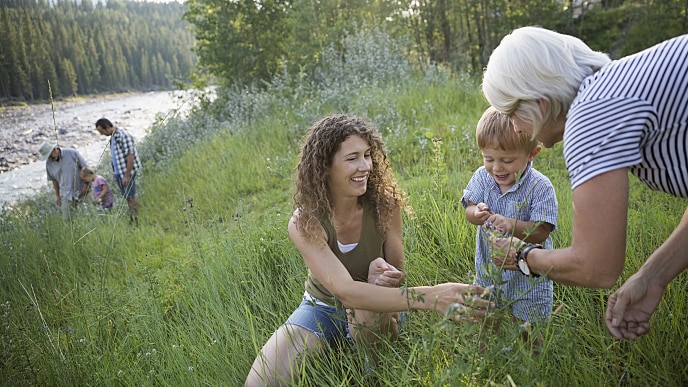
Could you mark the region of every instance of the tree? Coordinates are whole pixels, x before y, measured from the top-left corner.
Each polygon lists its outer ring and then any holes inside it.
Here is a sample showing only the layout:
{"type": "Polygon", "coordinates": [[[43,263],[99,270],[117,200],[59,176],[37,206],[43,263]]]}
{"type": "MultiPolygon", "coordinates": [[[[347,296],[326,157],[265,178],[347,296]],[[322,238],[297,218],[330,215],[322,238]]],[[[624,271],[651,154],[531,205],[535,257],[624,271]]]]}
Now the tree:
{"type": "Polygon", "coordinates": [[[141,89],[150,89],[151,62],[142,63],[140,51],[145,50],[148,58],[156,57],[159,82],[156,87],[168,88],[173,86],[170,79],[183,80],[188,78],[197,61],[191,49],[194,43],[188,24],[181,19],[186,7],[176,2],[167,4],[115,0],[95,3],[89,0],[0,0],[0,99],[48,100],[46,80],[50,80],[54,96],[141,89]],[[148,84],[143,84],[141,72],[148,72],[148,84]]]}
{"type": "Polygon", "coordinates": [[[285,23],[287,0],[277,0],[256,1],[251,0],[190,0],[186,2],[188,9],[183,18],[193,24],[197,43],[196,51],[199,56],[200,64],[206,67],[226,84],[245,84],[268,79],[280,68],[282,57],[287,55],[284,46],[287,31],[285,23]]]}
{"type": "Polygon", "coordinates": [[[63,58],[60,64],[61,93],[65,95],[76,96],[78,88],[77,81],[76,73],[73,66],[71,61],[67,58],[63,58]]]}

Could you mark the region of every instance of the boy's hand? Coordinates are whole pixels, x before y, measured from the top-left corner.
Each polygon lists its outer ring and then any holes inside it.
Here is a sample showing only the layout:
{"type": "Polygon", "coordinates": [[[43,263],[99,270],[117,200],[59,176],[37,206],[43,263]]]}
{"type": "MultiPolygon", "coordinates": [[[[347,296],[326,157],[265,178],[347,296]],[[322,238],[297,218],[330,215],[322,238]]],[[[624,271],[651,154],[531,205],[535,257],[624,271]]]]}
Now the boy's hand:
{"type": "Polygon", "coordinates": [[[476,205],[476,209],[473,214],[476,219],[477,220],[482,224],[484,224],[489,218],[492,214],[492,213],[489,208],[486,204],[481,202],[476,205]]]}
{"type": "Polygon", "coordinates": [[[474,216],[481,221],[483,225],[483,229],[487,229],[498,232],[503,235],[506,230],[510,229],[510,219],[498,214],[495,214],[486,204],[481,202],[476,205],[477,210],[474,212],[474,216]]]}
{"type": "Polygon", "coordinates": [[[500,233],[504,234],[508,230],[513,230],[514,224],[513,219],[497,214],[492,213],[492,214],[485,223],[489,223],[491,229],[500,233]]]}

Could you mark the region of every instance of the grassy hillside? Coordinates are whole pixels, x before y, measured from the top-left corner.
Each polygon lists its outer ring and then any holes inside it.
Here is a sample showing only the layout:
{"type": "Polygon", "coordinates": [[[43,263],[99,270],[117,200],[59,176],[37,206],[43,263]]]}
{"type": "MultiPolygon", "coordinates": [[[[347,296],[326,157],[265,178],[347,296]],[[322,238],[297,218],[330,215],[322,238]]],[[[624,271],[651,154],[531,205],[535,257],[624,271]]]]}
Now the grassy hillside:
{"type": "MultiPolygon", "coordinates": [[[[299,303],[307,268],[287,237],[286,223],[291,213],[292,172],[302,135],[314,119],[333,112],[345,112],[367,116],[382,133],[401,187],[407,192],[416,214],[404,217],[404,238],[408,287],[450,281],[472,282],[475,229],[467,221],[459,201],[464,187],[482,159],[474,143],[474,126],[486,105],[475,81],[428,69],[421,76],[376,75],[377,83],[350,75],[337,87],[320,83],[293,83],[288,79],[278,79],[265,90],[229,90],[213,103],[202,99],[196,112],[185,121],[160,122],[141,148],[146,173],[141,177],[141,225],[130,228],[122,201],[110,215],[99,215],[87,208],[73,224],[64,224],[49,198],[38,198],[0,216],[0,383],[7,385],[241,385],[258,349],[299,303]]],[[[411,312],[398,342],[383,344],[378,353],[384,364],[366,375],[361,348],[345,348],[308,359],[301,369],[303,386],[356,385],[414,386],[477,385],[685,385],[688,381],[687,279],[685,273],[671,284],[652,322],[652,332],[634,342],[618,342],[607,333],[601,317],[611,290],[592,290],[555,285],[555,305],[559,310],[546,325],[530,327],[544,337],[538,353],[518,339],[522,328],[515,325],[493,335],[481,325],[456,325],[433,313],[411,312]]],[[[675,227],[686,207],[686,201],[650,191],[633,179],[626,268],[618,284],[634,272],[675,227]]],[[[538,155],[534,166],[552,179],[560,204],[560,223],[553,236],[558,247],[571,243],[571,195],[559,145],[538,155]]]]}

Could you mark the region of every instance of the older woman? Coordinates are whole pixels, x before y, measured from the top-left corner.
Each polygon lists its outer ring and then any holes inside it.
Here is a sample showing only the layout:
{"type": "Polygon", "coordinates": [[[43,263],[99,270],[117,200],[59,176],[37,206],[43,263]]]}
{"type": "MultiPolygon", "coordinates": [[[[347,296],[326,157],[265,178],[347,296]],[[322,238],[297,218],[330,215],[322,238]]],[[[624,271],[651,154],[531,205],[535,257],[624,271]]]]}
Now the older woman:
{"type": "Polygon", "coordinates": [[[303,353],[321,350],[351,337],[359,345],[372,345],[381,335],[395,338],[398,333],[397,319],[399,312],[411,309],[432,310],[444,315],[449,310],[461,311],[453,317],[458,321],[475,321],[476,317],[483,316],[490,303],[477,297],[484,291],[482,287],[455,283],[399,289],[404,277],[401,209],[406,206],[394,180],[381,139],[367,122],[357,117],[334,115],[316,122],[307,133],[296,170],[295,211],[288,225],[289,236],[301,254],[309,270],[302,303],[264,345],[254,362],[246,380],[246,386],[291,385],[296,377],[293,372],[303,353]]]}
{"type": "MultiPolygon", "coordinates": [[[[543,274],[560,283],[588,287],[611,288],[624,268],[629,189],[628,172],[632,173],[653,190],[663,191],[679,197],[688,197],[688,35],[679,36],[631,56],[612,61],[607,55],[594,51],[577,38],[536,27],[523,27],[506,36],[492,54],[484,74],[483,93],[492,106],[511,117],[516,131],[530,133],[547,147],[564,140],[564,154],[573,192],[573,227],[572,246],[563,249],[546,250],[520,243],[512,250],[507,240],[492,241],[503,250],[494,260],[508,269],[517,270],[516,264],[527,265],[532,273],[543,274]]],[[[668,283],[688,266],[688,208],[675,231],[649,258],[641,269],[610,297],[606,317],[607,326],[615,337],[632,339],[649,331],[649,318],[655,310],[668,283]]]]}

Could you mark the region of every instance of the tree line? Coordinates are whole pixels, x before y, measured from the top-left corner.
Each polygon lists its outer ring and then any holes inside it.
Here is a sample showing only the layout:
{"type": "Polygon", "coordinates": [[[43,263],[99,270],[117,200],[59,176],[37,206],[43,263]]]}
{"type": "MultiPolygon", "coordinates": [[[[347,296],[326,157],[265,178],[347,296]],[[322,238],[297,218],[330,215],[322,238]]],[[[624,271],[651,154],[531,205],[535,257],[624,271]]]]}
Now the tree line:
{"type": "Polygon", "coordinates": [[[343,50],[342,41],[355,32],[373,27],[383,29],[396,44],[403,44],[412,63],[441,63],[458,73],[479,74],[486,64],[491,52],[503,36],[513,29],[525,25],[538,25],[580,37],[593,48],[620,57],[640,50],[665,39],[688,32],[688,0],[323,0],[303,1],[281,0],[188,0],[184,3],[152,3],[127,0],[0,0],[0,101],[33,101],[74,95],[169,88],[191,79],[205,79],[198,74],[208,75],[221,85],[259,85],[281,72],[296,74],[312,71],[322,64],[323,53],[328,49],[343,50]]]}
{"type": "Polygon", "coordinates": [[[686,33],[688,1],[684,0],[323,0],[307,1],[272,0],[186,0],[188,10],[183,18],[192,24],[201,66],[217,76],[223,84],[251,84],[267,80],[274,74],[285,70],[294,74],[318,67],[324,47],[340,49],[343,37],[358,29],[373,25],[383,28],[395,41],[406,40],[408,56],[417,63],[442,63],[461,73],[477,74],[482,71],[491,52],[505,34],[519,26],[538,25],[579,37],[595,49],[609,53],[614,58],[636,52],[668,38],[686,33]]]}
{"type": "Polygon", "coordinates": [[[88,94],[172,88],[177,80],[187,79],[196,66],[197,59],[193,51],[194,37],[182,16],[186,10],[183,5],[175,2],[165,4],[116,0],[55,0],[0,0],[0,101],[43,101],[54,98],[88,94]]]}

